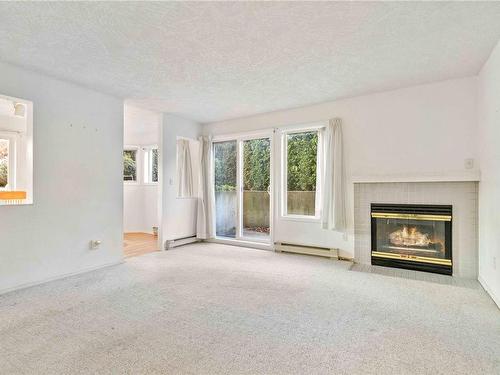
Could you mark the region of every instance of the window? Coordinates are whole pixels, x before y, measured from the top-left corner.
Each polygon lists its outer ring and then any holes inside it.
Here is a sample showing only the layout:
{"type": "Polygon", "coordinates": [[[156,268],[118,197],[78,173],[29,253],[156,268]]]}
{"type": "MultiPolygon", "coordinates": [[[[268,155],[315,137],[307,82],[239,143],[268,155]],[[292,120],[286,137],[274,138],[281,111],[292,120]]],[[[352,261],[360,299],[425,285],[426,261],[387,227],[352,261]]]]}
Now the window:
{"type": "Polygon", "coordinates": [[[309,130],[293,131],[284,132],[282,141],[283,149],[283,196],[282,212],[283,216],[312,218],[319,219],[319,172],[318,154],[320,137],[318,128],[309,130]]]}
{"type": "MultiPolygon", "coordinates": [[[[19,185],[18,178],[16,180],[17,170],[16,160],[19,159],[19,163],[24,155],[18,155],[18,142],[20,135],[15,132],[9,131],[0,131],[0,190],[5,191],[15,191],[19,185]]],[[[20,162],[19,166],[23,166],[20,162]]]]}
{"type": "Polygon", "coordinates": [[[12,165],[11,167],[12,161],[12,156],[10,153],[10,140],[4,138],[0,136],[0,189],[7,189],[9,184],[12,179],[12,165]]]}
{"type": "Polygon", "coordinates": [[[158,183],[158,148],[155,146],[152,146],[143,148],[144,154],[144,183],[158,183]]]}
{"type": "Polygon", "coordinates": [[[213,144],[214,160],[214,173],[216,217],[216,236],[234,238],[237,236],[237,228],[238,224],[237,211],[238,200],[237,193],[237,141],[230,141],[218,142],[213,144]]]}
{"type": "Polygon", "coordinates": [[[138,153],[137,149],[127,149],[123,151],[123,166],[124,170],[123,173],[123,177],[124,181],[133,182],[137,182],[137,153],[138,153]]]}
{"type": "Polygon", "coordinates": [[[0,95],[0,206],[7,205],[21,205],[33,203],[33,151],[32,147],[33,141],[33,103],[20,99],[0,95]]]}

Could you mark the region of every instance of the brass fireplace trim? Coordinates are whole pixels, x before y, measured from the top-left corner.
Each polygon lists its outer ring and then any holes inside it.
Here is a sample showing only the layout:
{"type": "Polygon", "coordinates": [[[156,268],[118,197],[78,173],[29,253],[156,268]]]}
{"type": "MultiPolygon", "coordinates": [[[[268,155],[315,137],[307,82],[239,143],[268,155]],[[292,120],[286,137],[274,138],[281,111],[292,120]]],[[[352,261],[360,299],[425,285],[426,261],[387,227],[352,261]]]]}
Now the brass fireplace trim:
{"type": "Polygon", "coordinates": [[[410,255],[400,254],[388,253],[384,252],[372,251],[372,256],[381,258],[394,259],[405,260],[423,263],[428,263],[442,265],[451,266],[453,262],[449,259],[443,259],[426,257],[410,255]]]}
{"type": "Polygon", "coordinates": [[[447,215],[440,215],[418,214],[394,213],[381,213],[373,212],[370,216],[374,218],[378,218],[397,219],[395,218],[404,219],[422,220],[441,221],[451,221],[453,216],[447,215]]]}

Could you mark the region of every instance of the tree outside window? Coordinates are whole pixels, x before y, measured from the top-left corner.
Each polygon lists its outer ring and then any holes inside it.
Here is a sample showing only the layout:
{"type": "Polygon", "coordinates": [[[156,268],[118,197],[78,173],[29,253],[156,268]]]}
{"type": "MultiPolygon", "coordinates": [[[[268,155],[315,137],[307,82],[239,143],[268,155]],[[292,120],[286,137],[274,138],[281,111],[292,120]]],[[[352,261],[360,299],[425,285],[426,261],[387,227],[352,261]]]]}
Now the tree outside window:
{"type": "Polygon", "coordinates": [[[123,150],[123,163],[124,167],[123,176],[124,181],[137,181],[137,150],[123,150]]]}
{"type": "Polygon", "coordinates": [[[286,134],[286,215],[316,216],[317,165],[318,145],[318,131],[307,131],[303,132],[286,134]]]}
{"type": "Polygon", "coordinates": [[[4,188],[8,185],[9,167],[9,141],[6,139],[0,139],[0,188],[4,188]]]}

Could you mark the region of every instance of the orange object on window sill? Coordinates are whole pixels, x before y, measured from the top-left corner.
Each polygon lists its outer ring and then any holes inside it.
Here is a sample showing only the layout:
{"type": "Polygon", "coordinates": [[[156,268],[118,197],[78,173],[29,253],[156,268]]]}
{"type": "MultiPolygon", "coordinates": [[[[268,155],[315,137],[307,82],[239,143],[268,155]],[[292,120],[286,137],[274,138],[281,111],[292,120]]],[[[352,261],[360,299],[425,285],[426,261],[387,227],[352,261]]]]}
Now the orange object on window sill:
{"type": "Polygon", "coordinates": [[[28,194],[24,191],[0,191],[0,201],[7,200],[25,200],[28,194]]]}

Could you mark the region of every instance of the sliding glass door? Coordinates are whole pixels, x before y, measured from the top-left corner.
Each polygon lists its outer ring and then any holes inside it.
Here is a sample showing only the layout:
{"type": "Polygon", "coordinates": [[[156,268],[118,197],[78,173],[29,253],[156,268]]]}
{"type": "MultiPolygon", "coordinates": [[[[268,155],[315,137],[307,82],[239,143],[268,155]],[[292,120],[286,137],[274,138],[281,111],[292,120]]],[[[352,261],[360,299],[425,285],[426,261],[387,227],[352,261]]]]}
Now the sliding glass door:
{"type": "Polygon", "coordinates": [[[260,240],[269,241],[270,237],[271,210],[270,201],[270,191],[271,173],[270,169],[271,143],[269,138],[261,138],[242,141],[242,161],[242,237],[251,240],[260,240]]]}
{"type": "Polygon", "coordinates": [[[256,137],[243,137],[232,140],[227,140],[214,143],[214,173],[216,213],[216,236],[220,238],[233,239],[254,242],[271,242],[272,202],[271,196],[272,186],[271,160],[272,148],[271,135],[256,137]]]}
{"type": "Polygon", "coordinates": [[[216,237],[236,238],[238,223],[238,196],[237,165],[238,158],[237,145],[237,141],[214,142],[214,183],[216,214],[216,237]]]}

